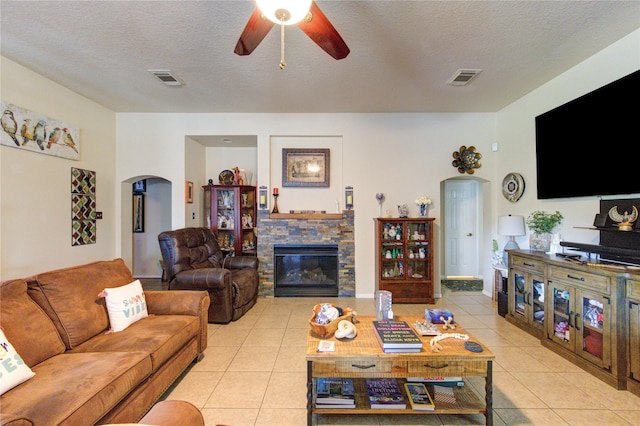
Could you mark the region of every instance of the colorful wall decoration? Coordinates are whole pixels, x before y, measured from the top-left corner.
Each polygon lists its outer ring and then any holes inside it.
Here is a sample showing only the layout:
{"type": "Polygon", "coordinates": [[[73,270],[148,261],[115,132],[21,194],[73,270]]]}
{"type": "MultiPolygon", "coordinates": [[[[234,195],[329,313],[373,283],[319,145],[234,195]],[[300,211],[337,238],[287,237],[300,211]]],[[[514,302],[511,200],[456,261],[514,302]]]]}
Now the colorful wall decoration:
{"type": "Polygon", "coordinates": [[[79,160],[80,156],[79,152],[80,148],[79,129],[54,119],[27,110],[0,100],[0,106],[2,113],[0,120],[1,127],[0,136],[0,144],[24,150],[65,158],[72,160],[79,160]]]}
{"type": "Polygon", "coordinates": [[[95,244],[97,231],[96,222],[96,172],[72,167],[71,170],[71,189],[72,211],[72,246],[91,244],[95,244]]]}

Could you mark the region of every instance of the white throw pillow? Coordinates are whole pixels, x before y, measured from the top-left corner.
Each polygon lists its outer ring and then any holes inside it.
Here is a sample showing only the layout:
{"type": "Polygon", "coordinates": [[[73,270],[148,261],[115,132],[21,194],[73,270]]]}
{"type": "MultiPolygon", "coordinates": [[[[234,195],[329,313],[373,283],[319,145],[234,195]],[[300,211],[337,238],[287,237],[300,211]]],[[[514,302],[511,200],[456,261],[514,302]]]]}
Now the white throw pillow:
{"type": "Polygon", "coordinates": [[[129,284],[120,287],[112,288],[104,288],[104,293],[112,332],[116,332],[124,330],[130,325],[148,316],[148,314],[145,297],[140,281],[137,280],[129,284]]]}
{"type": "Polygon", "coordinates": [[[33,377],[35,374],[24,362],[15,349],[7,339],[3,331],[0,328],[0,395],[33,377]]]}

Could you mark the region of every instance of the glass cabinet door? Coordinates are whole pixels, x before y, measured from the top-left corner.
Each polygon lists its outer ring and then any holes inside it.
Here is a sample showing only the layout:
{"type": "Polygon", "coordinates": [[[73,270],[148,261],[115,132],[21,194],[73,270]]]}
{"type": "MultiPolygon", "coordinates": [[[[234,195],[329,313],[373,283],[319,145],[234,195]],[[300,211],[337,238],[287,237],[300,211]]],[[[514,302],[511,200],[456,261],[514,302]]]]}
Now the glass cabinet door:
{"type": "Polygon", "coordinates": [[[218,240],[221,249],[226,255],[231,255],[235,254],[235,240],[234,233],[236,224],[235,223],[235,206],[234,189],[217,189],[216,194],[216,204],[218,240]]]}
{"type": "Polygon", "coordinates": [[[419,279],[432,279],[429,275],[430,268],[428,266],[430,256],[429,237],[429,228],[426,222],[407,222],[407,229],[407,271],[406,273],[408,278],[419,279]]]}
{"type": "Polygon", "coordinates": [[[404,264],[404,257],[405,257],[403,241],[403,223],[389,222],[383,224],[382,233],[382,238],[381,251],[380,255],[383,259],[382,264],[382,274],[381,279],[395,279],[405,277],[404,264]]]}
{"type": "Polygon", "coordinates": [[[257,252],[256,242],[256,237],[254,230],[256,218],[255,217],[255,188],[245,189],[241,189],[241,218],[242,224],[241,228],[242,232],[242,245],[241,247],[243,255],[255,255],[257,252]]]}
{"type": "Polygon", "coordinates": [[[532,276],[530,280],[531,286],[531,290],[529,303],[531,324],[536,327],[544,330],[545,308],[545,286],[544,279],[540,277],[532,276]]]}
{"type": "Polygon", "coordinates": [[[640,304],[639,304],[630,300],[628,309],[629,321],[629,338],[630,348],[629,352],[630,356],[629,364],[630,376],[637,380],[640,380],[640,304]]]}
{"type": "Polygon", "coordinates": [[[548,319],[548,334],[554,342],[561,344],[570,350],[574,349],[574,333],[573,324],[575,312],[572,310],[575,296],[573,288],[565,288],[561,286],[556,286],[550,280],[549,285],[550,300],[549,298],[551,318],[548,319]]]}
{"type": "Polygon", "coordinates": [[[526,292],[525,288],[526,284],[526,275],[517,271],[514,271],[514,291],[512,295],[511,295],[513,303],[513,314],[519,316],[522,320],[526,322],[526,292]]]}
{"type": "Polygon", "coordinates": [[[211,188],[208,186],[204,186],[203,211],[203,222],[202,226],[211,229],[212,225],[211,220],[211,188]]]}
{"type": "Polygon", "coordinates": [[[580,343],[576,346],[576,352],[585,358],[601,367],[606,368],[610,367],[611,363],[610,356],[610,344],[609,340],[610,332],[610,315],[611,317],[609,298],[599,294],[585,291],[577,291],[577,301],[579,304],[576,308],[576,324],[577,338],[580,343]]]}

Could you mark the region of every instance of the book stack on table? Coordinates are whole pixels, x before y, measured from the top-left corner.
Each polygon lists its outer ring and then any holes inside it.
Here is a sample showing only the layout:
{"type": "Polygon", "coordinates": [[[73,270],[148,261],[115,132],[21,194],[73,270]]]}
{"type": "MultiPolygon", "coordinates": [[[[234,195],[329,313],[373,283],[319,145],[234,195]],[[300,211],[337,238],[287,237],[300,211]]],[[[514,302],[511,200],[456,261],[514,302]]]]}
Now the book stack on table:
{"type": "Polygon", "coordinates": [[[373,325],[376,332],[375,335],[381,345],[382,348],[385,353],[387,353],[421,352],[423,345],[422,341],[416,333],[406,321],[390,320],[385,320],[381,321],[373,321],[373,325]]]}
{"type": "Polygon", "coordinates": [[[316,379],[316,391],[315,404],[316,408],[355,408],[355,394],[354,390],[353,379],[349,378],[321,377],[316,379]]]}
{"type": "Polygon", "coordinates": [[[370,406],[373,409],[406,409],[406,402],[399,385],[395,378],[371,378],[366,380],[366,385],[370,406]]]}

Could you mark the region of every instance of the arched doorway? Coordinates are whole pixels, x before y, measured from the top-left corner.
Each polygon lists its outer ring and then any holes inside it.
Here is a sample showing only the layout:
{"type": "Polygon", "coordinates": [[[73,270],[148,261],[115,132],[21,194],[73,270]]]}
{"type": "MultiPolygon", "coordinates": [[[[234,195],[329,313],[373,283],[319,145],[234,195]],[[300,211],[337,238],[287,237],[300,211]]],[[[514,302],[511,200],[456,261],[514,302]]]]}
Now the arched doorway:
{"type": "Polygon", "coordinates": [[[162,278],[161,255],[157,238],[160,232],[171,229],[171,206],[172,182],[157,176],[142,175],[129,178],[122,182],[121,242],[121,256],[129,267],[136,278],[162,278]],[[135,195],[135,207],[134,200],[133,183],[145,180],[144,191],[135,195]],[[135,212],[138,217],[133,217],[135,212]]]}

